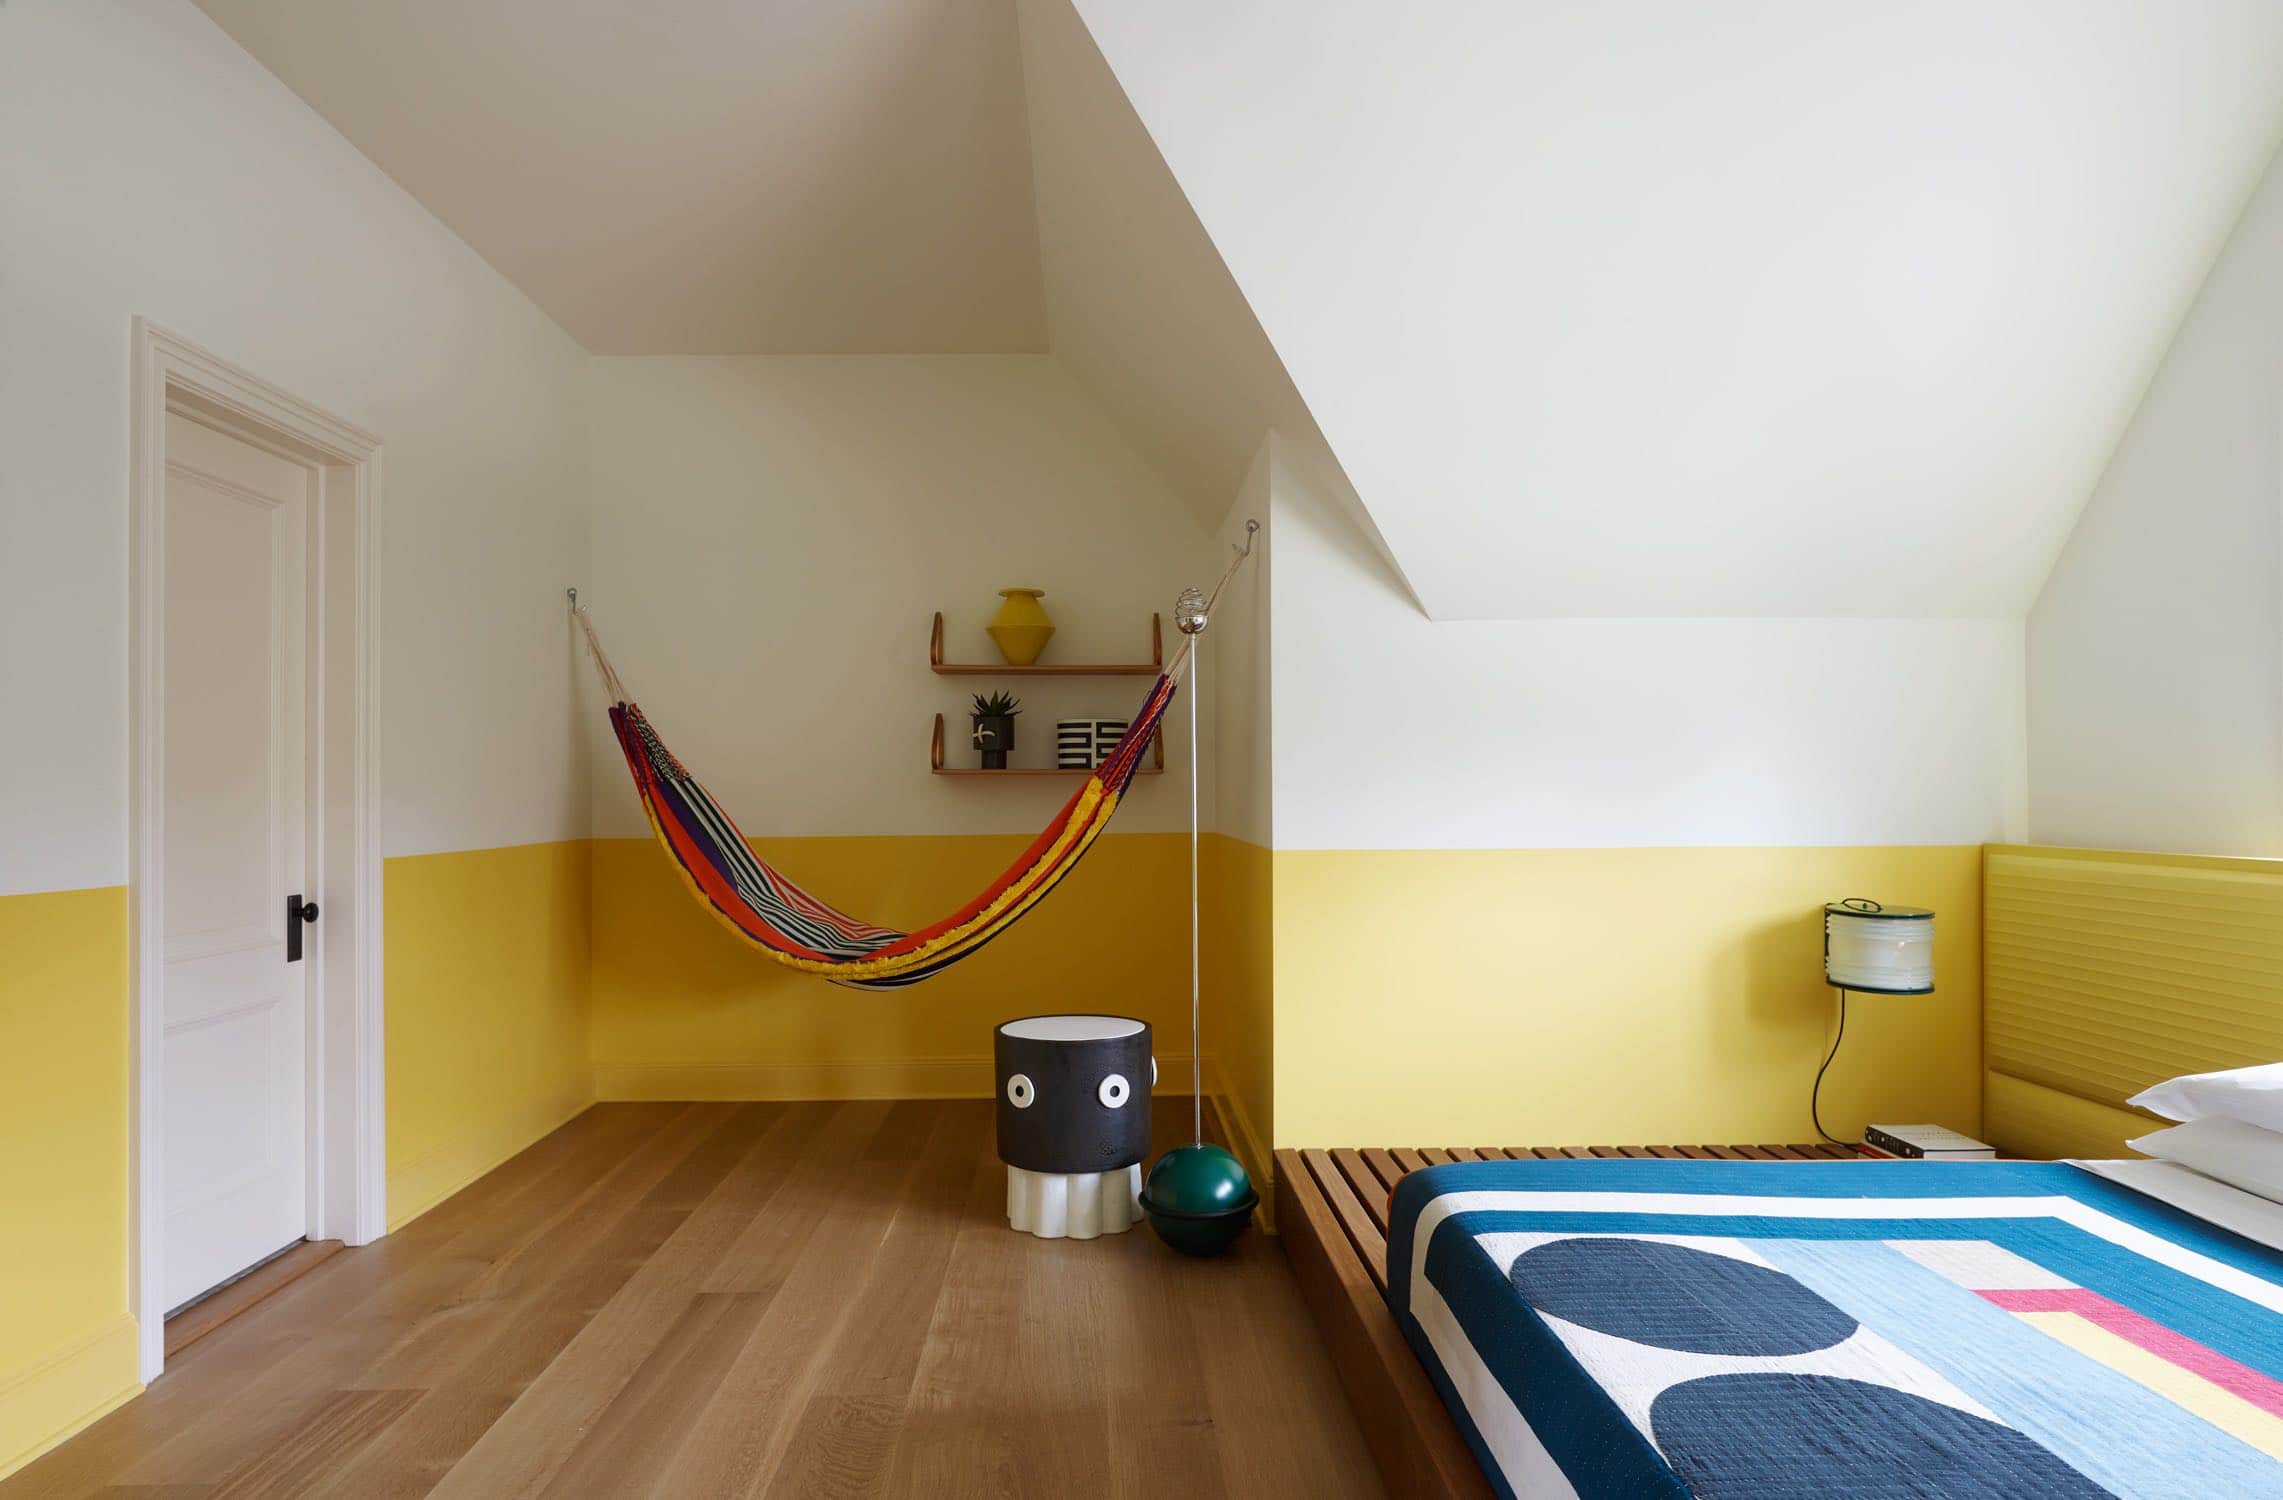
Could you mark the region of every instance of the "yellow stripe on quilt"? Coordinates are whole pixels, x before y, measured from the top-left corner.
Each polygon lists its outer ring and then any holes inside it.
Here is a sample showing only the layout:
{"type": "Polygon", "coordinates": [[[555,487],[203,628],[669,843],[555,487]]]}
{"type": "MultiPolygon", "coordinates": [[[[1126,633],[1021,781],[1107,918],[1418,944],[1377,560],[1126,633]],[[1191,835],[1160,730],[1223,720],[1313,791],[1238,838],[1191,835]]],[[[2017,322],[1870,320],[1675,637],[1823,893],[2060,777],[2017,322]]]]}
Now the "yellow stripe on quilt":
{"type": "Polygon", "coordinates": [[[2047,1335],[2127,1377],[2205,1421],[2271,1457],[2283,1461],[2283,1420],[2200,1376],[2073,1312],[2028,1311],[2015,1314],[2047,1335]]]}

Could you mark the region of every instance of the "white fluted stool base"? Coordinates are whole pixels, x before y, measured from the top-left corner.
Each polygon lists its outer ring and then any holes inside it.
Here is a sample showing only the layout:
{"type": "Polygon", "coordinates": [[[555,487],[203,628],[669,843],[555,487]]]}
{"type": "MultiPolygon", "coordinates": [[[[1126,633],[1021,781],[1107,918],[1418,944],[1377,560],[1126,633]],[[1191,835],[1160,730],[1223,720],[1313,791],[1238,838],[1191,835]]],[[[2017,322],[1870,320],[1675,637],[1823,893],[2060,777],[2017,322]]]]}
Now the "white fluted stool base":
{"type": "Polygon", "coordinates": [[[1035,1172],[1008,1166],[1007,1214],[1011,1228],[1043,1238],[1088,1239],[1129,1230],[1141,1217],[1138,1199],[1142,1181],[1139,1163],[1103,1173],[1057,1174],[1035,1172]]]}

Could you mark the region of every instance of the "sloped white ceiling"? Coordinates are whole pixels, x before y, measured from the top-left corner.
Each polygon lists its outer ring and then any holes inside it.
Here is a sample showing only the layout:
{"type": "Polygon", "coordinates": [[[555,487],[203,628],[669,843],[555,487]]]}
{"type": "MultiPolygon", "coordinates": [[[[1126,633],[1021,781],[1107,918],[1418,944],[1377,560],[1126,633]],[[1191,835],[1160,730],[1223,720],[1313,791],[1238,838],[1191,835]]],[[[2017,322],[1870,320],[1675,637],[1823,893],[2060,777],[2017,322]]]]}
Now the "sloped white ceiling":
{"type": "MultiPolygon", "coordinates": [[[[1315,424],[1257,320],[1069,0],[1018,0],[1041,257],[1051,349],[1130,440],[1167,478],[1207,529],[1217,526],[1236,497],[1264,436],[1274,429],[1294,438],[1317,436],[1315,424]]],[[[1357,506],[1350,517],[1376,545],[1372,524],[1357,506]]]]}
{"type": "Polygon", "coordinates": [[[1359,0],[1076,0],[1089,29],[1427,610],[1445,617],[1704,615],[2014,616],[2024,612],[2283,127],[2283,5],[2270,0],[2007,0],[2000,4],[1450,0],[1410,7],[1359,0]]]}
{"type": "Polygon", "coordinates": [[[589,348],[600,353],[1020,352],[1042,350],[1045,336],[1013,0],[855,0],[830,5],[687,0],[661,6],[624,0],[197,0],[227,32],[589,348]]]}
{"type": "Polygon", "coordinates": [[[1307,422],[1307,414],[1260,326],[1068,0],[1017,0],[1049,344],[1209,524],[1216,522],[1242,482],[1264,432],[1279,422],[1307,422]]]}

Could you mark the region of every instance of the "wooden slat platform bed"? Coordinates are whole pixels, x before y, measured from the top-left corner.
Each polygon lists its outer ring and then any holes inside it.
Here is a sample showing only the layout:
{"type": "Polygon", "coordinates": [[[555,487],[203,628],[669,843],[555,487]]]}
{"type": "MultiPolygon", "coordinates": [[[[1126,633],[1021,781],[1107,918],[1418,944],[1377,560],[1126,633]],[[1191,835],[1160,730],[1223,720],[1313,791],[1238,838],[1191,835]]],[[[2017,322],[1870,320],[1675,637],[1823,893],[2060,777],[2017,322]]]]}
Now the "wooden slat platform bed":
{"type": "Polygon", "coordinates": [[[1538,1147],[1285,1149],[1278,1151],[1275,1193],[1278,1234],[1392,1496],[1486,1500],[1494,1492],[1399,1328],[1385,1298],[1390,1199],[1401,1178],[1424,1167],[1475,1161],[1622,1158],[1752,1162],[1864,1161],[1864,1154],[1836,1145],[1708,1145],[1636,1147],[1538,1147]]]}

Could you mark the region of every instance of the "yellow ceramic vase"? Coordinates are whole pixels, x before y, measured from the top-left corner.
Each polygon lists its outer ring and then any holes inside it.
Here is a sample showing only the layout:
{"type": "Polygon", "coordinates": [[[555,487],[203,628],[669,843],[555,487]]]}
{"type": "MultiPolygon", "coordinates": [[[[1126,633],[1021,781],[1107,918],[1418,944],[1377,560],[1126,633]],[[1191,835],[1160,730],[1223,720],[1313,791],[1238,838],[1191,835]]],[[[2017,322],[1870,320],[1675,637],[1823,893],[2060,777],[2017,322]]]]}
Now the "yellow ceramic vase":
{"type": "Polygon", "coordinates": [[[998,591],[1004,601],[987,628],[1008,664],[1018,666],[1033,666],[1055,632],[1055,627],[1040,603],[1044,591],[1032,588],[1012,588],[998,591]]]}

